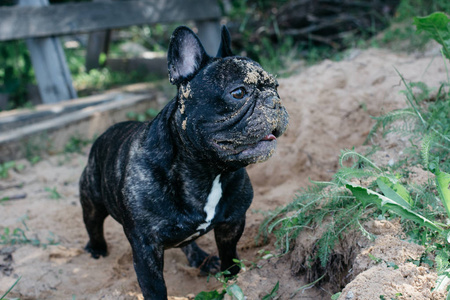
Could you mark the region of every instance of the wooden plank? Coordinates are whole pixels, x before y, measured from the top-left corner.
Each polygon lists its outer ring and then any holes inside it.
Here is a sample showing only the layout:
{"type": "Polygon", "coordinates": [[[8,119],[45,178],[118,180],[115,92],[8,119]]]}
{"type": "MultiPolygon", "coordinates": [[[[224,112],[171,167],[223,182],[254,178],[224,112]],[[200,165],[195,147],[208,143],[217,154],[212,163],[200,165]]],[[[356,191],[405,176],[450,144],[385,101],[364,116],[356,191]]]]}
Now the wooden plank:
{"type": "MultiPolygon", "coordinates": [[[[31,59],[35,73],[41,97],[43,103],[53,103],[78,97],[72,83],[71,75],[68,68],[63,50],[59,39],[54,37],[47,38],[31,38],[26,40],[27,47],[30,52],[31,59]]],[[[20,0],[20,5],[27,8],[31,5],[48,5],[48,0],[20,0]]]]}
{"type": "MultiPolygon", "coordinates": [[[[103,31],[95,31],[90,33],[87,46],[86,53],[86,59],[85,66],[88,73],[91,69],[95,69],[101,67],[99,60],[102,53],[107,54],[109,49],[109,43],[111,35],[111,30],[107,30],[103,31]]],[[[93,2],[102,2],[111,3],[111,0],[93,0],[93,2]]]]}
{"type": "Polygon", "coordinates": [[[101,30],[126,27],[136,25],[151,24],[163,22],[182,22],[188,20],[209,20],[218,19],[221,15],[220,9],[216,1],[206,0],[171,0],[115,1],[111,3],[91,2],[72,3],[51,5],[44,7],[0,7],[0,41],[36,37],[43,37],[101,30]]]}
{"type": "Polygon", "coordinates": [[[86,59],[85,66],[88,73],[91,69],[95,69],[104,66],[100,64],[100,57],[102,53],[107,54],[109,49],[109,43],[111,34],[111,30],[107,30],[103,31],[94,31],[89,34],[88,42],[86,52],[86,59]]]}

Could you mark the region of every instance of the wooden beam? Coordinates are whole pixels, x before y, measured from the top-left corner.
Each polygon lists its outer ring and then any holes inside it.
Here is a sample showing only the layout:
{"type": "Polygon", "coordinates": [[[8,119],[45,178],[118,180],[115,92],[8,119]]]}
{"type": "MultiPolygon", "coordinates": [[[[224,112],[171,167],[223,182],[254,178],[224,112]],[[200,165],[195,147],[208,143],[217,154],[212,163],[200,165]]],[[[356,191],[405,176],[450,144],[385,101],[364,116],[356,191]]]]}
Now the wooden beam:
{"type": "Polygon", "coordinates": [[[21,7],[17,6],[0,8],[0,41],[36,37],[43,37],[101,30],[126,27],[136,25],[151,24],[163,22],[182,22],[188,20],[211,20],[218,19],[221,15],[220,9],[216,1],[206,0],[156,0],[152,1],[144,0],[134,1],[115,1],[111,3],[95,2],[89,2],[58,4],[41,7],[21,7]]]}
{"type": "MultiPolygon", "coordinates": [[[[88,73],[91,69],[95,69],[104,65],[104,62],[101,66],[101,64],[99,60],[102,53],[107,54],[109,49],[109,43],[111,35],[111,30],[106,30],[102,31],[94,31],[89,34],[88,42],[86,52],[86,59],[85,66],[88,73]]],[[[111,0],[93,0],[93,2],[100,2],[111,3],[111,0]]]]}
{"type": "MultiPolygon", "coordinates": [[[[71,74],[67,65],[64,53],[59,39],[55,37],[46,37],[42,38],[32,38],[26,39],[27,48],[29,50],[41,97],[43,103],[55,103],[63,100],[67,100],[77,98],[77,94],[72,84],[71,74]]],[[[34,4],[43,6],[48,5],[48,0],[20,0],[19,4],[23,7],[28,8],[34,8],[34,4]]]]}

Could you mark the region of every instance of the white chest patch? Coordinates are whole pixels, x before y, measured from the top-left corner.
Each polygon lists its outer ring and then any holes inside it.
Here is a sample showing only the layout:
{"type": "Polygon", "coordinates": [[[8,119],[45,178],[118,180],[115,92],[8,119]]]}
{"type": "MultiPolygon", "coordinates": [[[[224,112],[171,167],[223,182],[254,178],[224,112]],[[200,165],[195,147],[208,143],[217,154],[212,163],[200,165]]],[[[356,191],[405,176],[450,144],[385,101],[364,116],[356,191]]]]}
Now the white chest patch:
{"type": "MultiPolygon", "coordinates": [[[[204,223],[200,224],[197,228],[197,230],[205,230],[211,223],[215,215],[215,211],[216,207],[220,200],[222,196],[222,189],[220,181],[220,175],[218,175],[213,182],[211,190],[207,198],[207,201],[204,210],[206,213],[206,218],[204,223]]],[[[177,246],[185,242],[187,242],[199,236],[201,231],[198,231],[193,234],[181,242],[176,245],[177,246]]]]}
{"type": "Polygon", "coordinates": [[[207,201],[204,210],[206,212],[206,216],[205,223],[200,224],[197,229],[198,230],[206,229],[211,223],[212,219],[214,218],[215,212],[216,207],[220,200],[222,196],[222,187],[220,181],[220,175],[218,175],[213,182],[213,184],[210,192],[207,198],[207,201]]]}

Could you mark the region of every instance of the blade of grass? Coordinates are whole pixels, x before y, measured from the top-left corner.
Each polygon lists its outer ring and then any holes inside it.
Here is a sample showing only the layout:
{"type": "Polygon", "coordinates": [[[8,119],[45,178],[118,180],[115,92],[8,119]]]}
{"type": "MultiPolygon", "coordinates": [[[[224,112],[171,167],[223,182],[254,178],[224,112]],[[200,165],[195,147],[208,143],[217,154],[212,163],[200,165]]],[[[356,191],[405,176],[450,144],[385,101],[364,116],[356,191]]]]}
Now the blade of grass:
{"type": "Polygon", "coordinates": [[[14,283],[0,298],[0,300],[3,300],[19,281],[20,280],[22,276],[19,276],[19,277],[14,283]]]}

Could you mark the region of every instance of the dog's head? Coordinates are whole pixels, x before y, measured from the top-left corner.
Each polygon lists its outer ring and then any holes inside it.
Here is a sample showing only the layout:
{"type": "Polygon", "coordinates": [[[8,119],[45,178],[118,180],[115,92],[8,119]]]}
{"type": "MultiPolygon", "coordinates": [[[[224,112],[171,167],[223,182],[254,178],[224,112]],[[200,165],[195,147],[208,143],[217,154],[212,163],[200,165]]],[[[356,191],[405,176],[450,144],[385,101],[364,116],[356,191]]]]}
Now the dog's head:
{"type": "Polygon", "coordinates": [[[180,27],[175,30],[172,36],[168,54],[168,62],[170,82],[178,87],[178,108],[174,120],[183,142],[191,145],[196,150],[196,154],[227,166],[242,167],[252,163],[265,161],[272,155],[276,147],[277,138],[283,134],[287,127],[289,118],[277,92],[278,81],[257,63],[248,58],[233,55],[230,46],[230,34],[224,25],[222,29],[222,40],[216,57],[210,57],[205,51],[197,36],[188,27],[180,27]]]}

